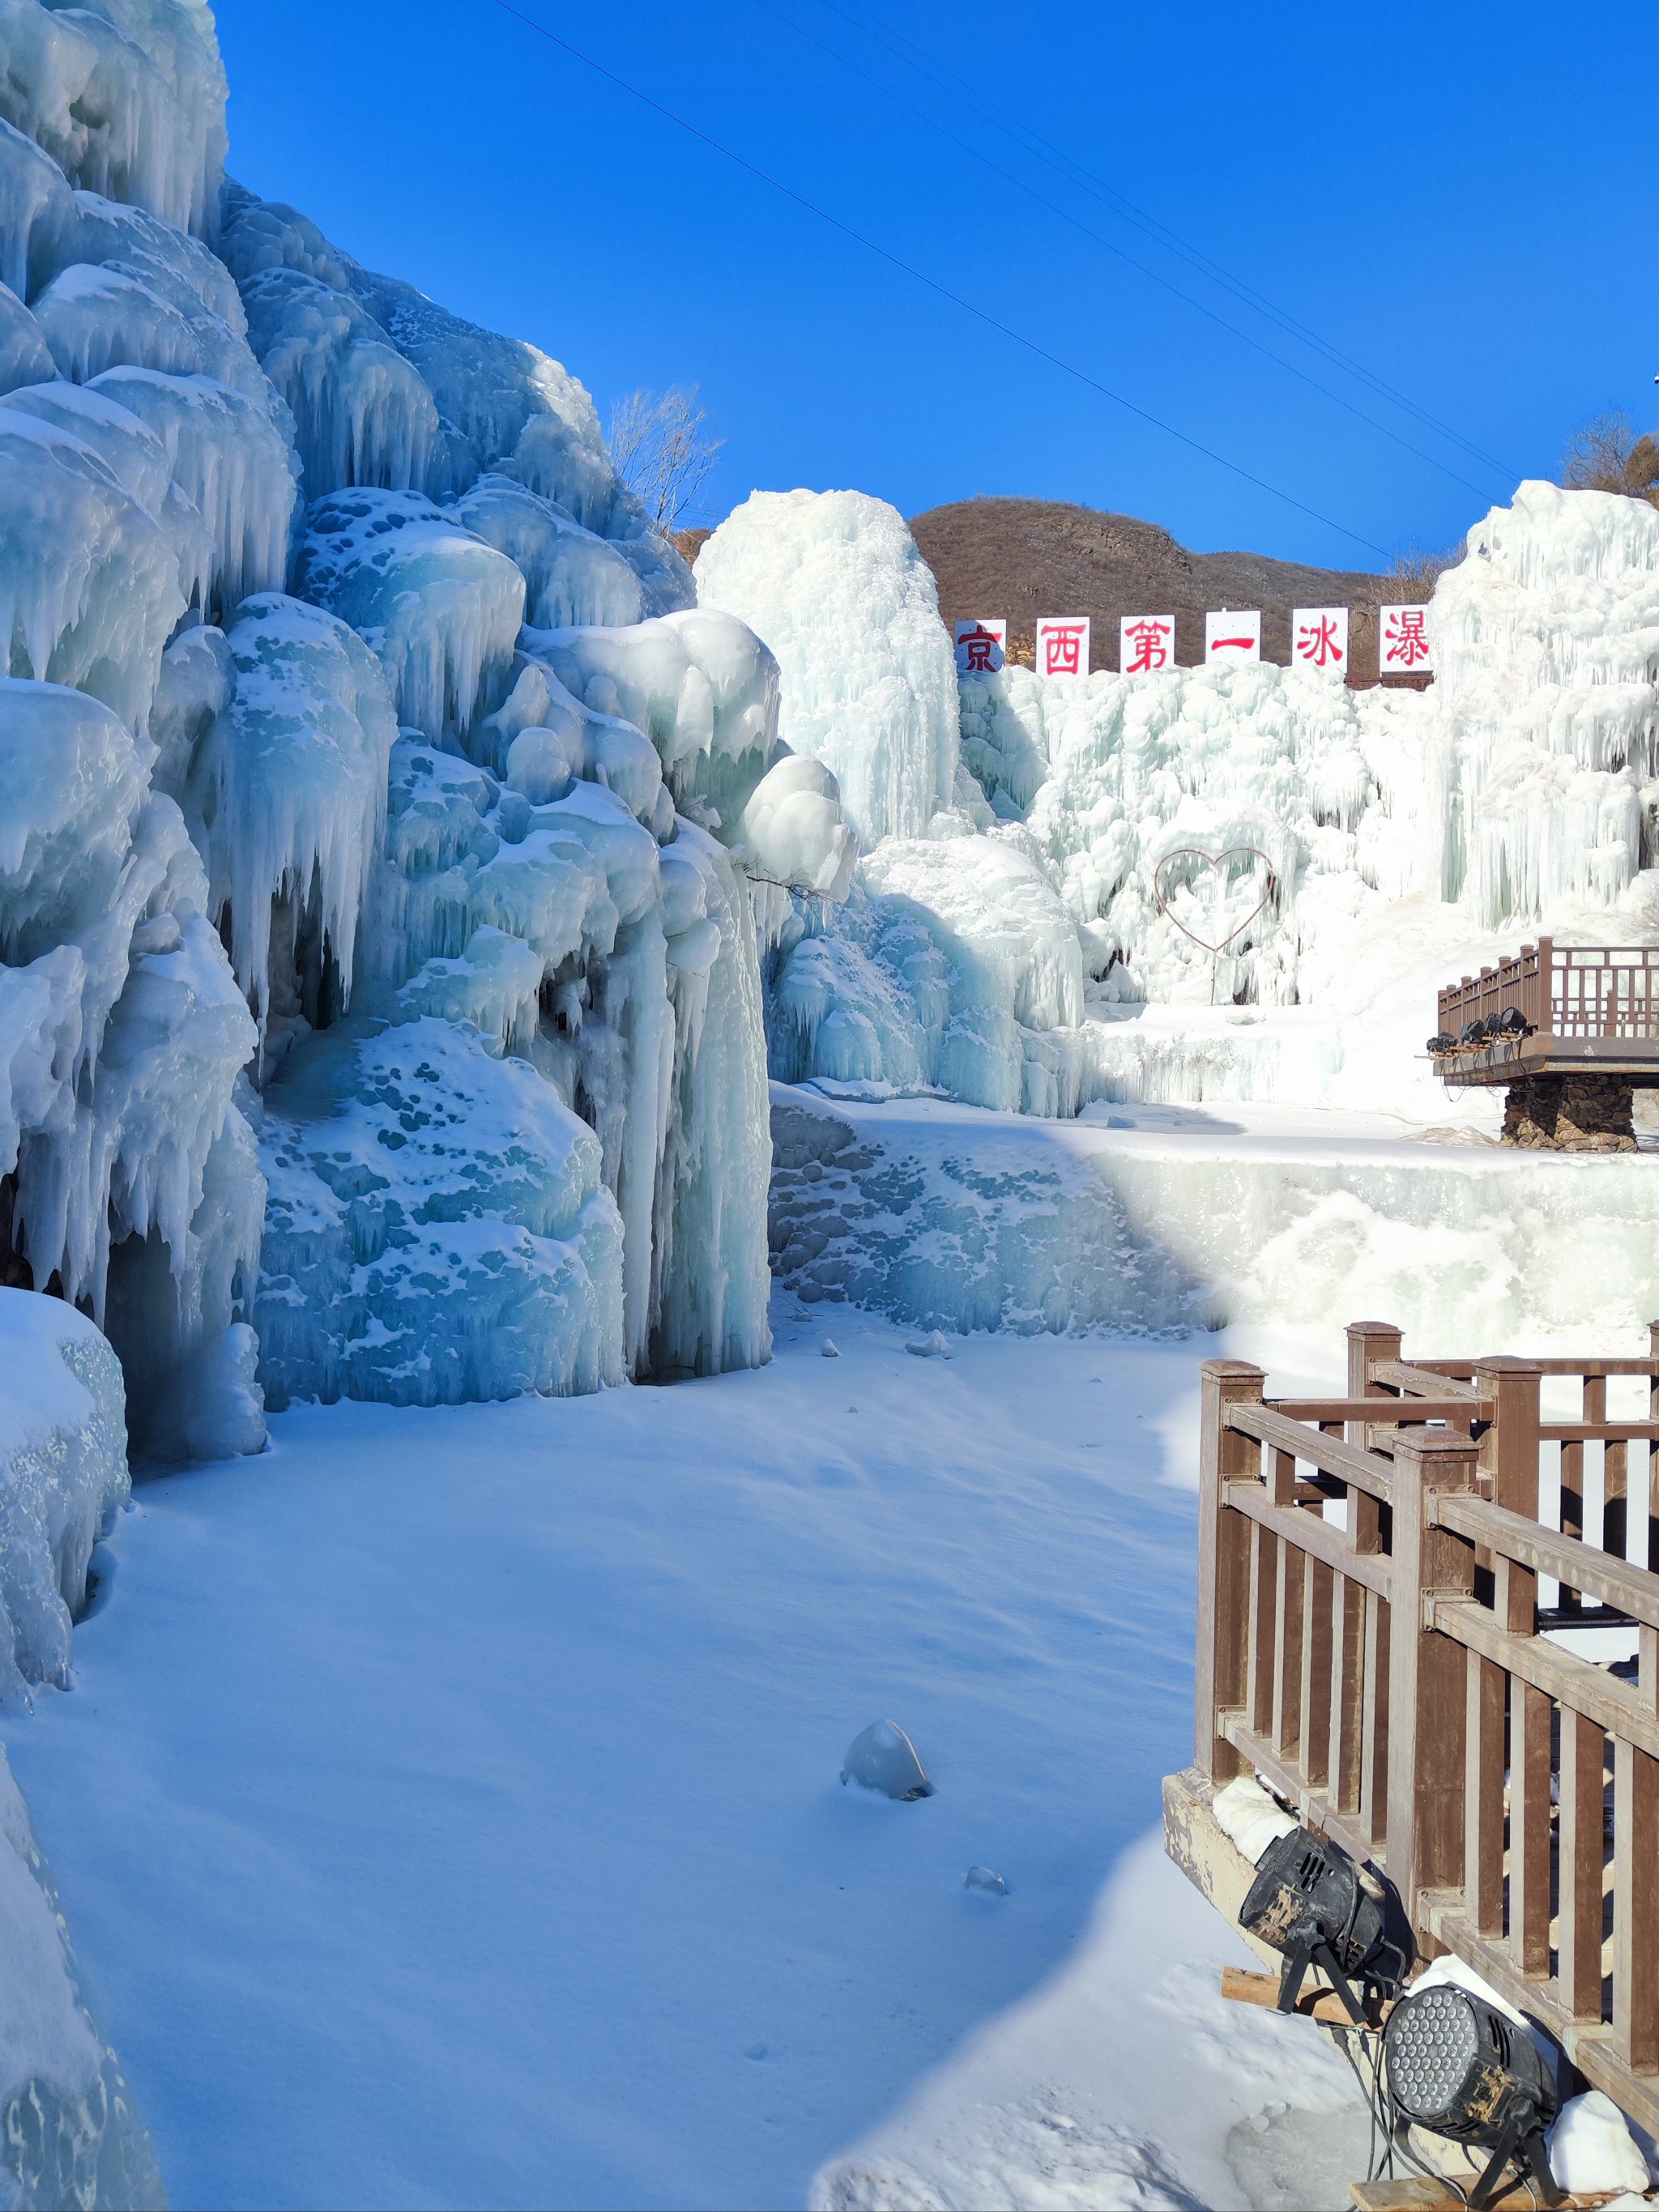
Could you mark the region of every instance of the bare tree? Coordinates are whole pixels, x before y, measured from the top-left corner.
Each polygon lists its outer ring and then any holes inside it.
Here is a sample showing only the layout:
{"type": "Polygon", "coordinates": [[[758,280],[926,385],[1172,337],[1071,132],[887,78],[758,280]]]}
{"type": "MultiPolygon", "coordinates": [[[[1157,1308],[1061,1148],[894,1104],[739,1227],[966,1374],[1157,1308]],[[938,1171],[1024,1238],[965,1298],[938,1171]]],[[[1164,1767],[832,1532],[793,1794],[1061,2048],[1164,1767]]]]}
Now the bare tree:
{"type": "Polygon", "coordinates": [[[708,435],[696,387],[675,386],[660,394],[638,389],[617,402],[611,412],[609,441],[614,465],[643,503],[656,529],[667,535],[711,472],[726,441],[708,435]]]}
{"type": "Polygon", "coordinates": [[[1435,553],[1425,550],[1414,540],[1395,555],[1383,577],[1378,596],[1382,604],[1414,604],[1429,599],[1440,576],[1456,564],[1462,556],[1458,551],[1435,553]]]}
{"type": "Polygon", "coordinates": [[[1651,435],[1635,436],[1629,416],[1613,411],[1591,418],[1573,434],[1564,453],[1559,479],[1564,488],[1598,489],[1644,499],[1659,506],[1659,445],[1651,435]]]}

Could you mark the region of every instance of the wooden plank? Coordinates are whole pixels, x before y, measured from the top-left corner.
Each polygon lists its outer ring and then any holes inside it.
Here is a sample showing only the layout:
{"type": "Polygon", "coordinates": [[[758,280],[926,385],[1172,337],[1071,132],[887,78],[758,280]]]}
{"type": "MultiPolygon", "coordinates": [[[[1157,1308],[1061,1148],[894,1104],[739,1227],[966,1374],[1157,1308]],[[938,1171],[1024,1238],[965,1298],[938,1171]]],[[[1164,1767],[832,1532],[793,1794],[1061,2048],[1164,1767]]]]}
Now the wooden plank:
{"type": "Polygon", "coordinates": [[[1534,2015],[1561,2041],[1573,2063],[1627,2114],[1650,2132],[1659,2131],[1659,2075],[1634,2074],[1617,2055],[1609,2028],[1574,2025],[1550,1985],[1529,1981],[1516,1972],[1506,1944],[1480,1936],[1455,1899],[1428,1899],[1425,1920],[1432,1936],[1476,1969],[1509,2002],[1534,2015]]]}
{"type": "Polygon", "coordinates": [[[1650,1756],[1659,1756],[1659,1717],[1644,1705],[1638,1692],[1613,1675],[1542,1638],[1519,1639],[1507,1633],[1488,1609],[1470,1598],[1429,1592],[1425,1607],[1435,1630],[1516,1674],[1547,1696],[1600,1724],[1607,1734],[1625,1736],[1650,1756]]]}
{"type": "Polygon", "coordinates": [[[1390,1619],[1389,1602],[1375,1592],[1368,1592],[1365,1600],[1364,1661],[1360,1825],[1380,1859],[1386,1847],[1390,1619]]]}
{"type": "Polygon", "coordinates": [[[1387,1503],[1390,1497],[1391,1468],[1389,1463],[1343,1441],[1300,1424],[1261,1405],[1238,1400],[1228,1405],[1228,1425],[1245,1436],[1255,1437],[1349,1483],[1387,1503]]]}
{"type": "Polygon", "coordinates": [[[1622,1439],[1607,1441],[1603,1457],[1603,1500],[1601,1547],[1607,1554],[1621,1561],[1626,1559],[1628,1545],[1628,1443],[1622,1439]]]}
{"type": "Polygon", "coordinates": [[[1287,1759],[1296,1760],[1299,1751],[1301,1656],[1306,1563],[1303,1552],[1287,1540],[1278,1547],[1275,1613],[1279,1633],[1274,1675],[1272,1740],[1279,1753],[1287,1759]]]}
{"type": "MultiPolygon", "coordinates": [[[[1541,1422],[1539,1430],[1540,1442],[1561,1443],[1566,1449],[1576,1449],[1589,1442],[1638,1441],[1651,1443],[1659,1439],[1659,1423],[1631,1419],[1620,1421],[1541,1422]]],[[[1575,1462],[1576,1480],[1582,1480],[1582,1456],[1575,1462]]]]}
{"type": "Polygon", "coordinates": [[[1529,1979],[1546,1978],[1549,1965],[1551,1821],[1551,1700],[1535,1688],[1511,1676],[1510,1696],[1510,1777],[1509,1939],[1516,1969],[1529,1979]]]}
{"type": "Polygon", "coordinates": [[[1480,1394],[1476,1382],[1463,1383],[1429,1368],[1396,1360],[1373,1363],[1370,1369],[1370,1380],[1386,1388],[1420,1398],[1451,1398],[1477,1402],[1480,1394]]]}
{"type": "Polygon", "coordinates": [[[1465,1894],[1472,1917],[1484,1934],[1501,1937],[1504,1925],[1504,1820],[1505,1676],[1499,1668],[1473,1652],[1466,1654],[1465,1894]]]}
{"type": "Polygon", "coordinates": [[[1571,1538],[1565,1537],[1489,1500],[1456,1494],[1439,1498],[1433,1507],[1437,1523],[1535,1572],[1547,1574],[1631,1615],[1632,1619],[1659,1627],[1659,1576],[1571,1538]]]}
{"type": "Polygon", "coordinates": [[[1246,1706],[1255,1727],[1264,1729],[1271,1725],[1273,1690],[1273,1666],[1276,1647],[1275,1612],[1278,1542],[1273,1533],[1253,1522],[1250,1532],[1251,1540],[1246,1706]]]}
{"type": "MultiPolygon", "coordinates": [[[[1468,2197],[1454,2193],[1449,2184],[1423,2176],[1352,2183],[1349,2195],[1357,2212],[1463,2212],[1468,2197]]],[[[1505,2190],[1490,2201],[1490,2212],[1537,2212],[1540,2201],[1536,2191],[1523,2185],[1505,2190]]],[[[1616,2191],[1565,2194],[1557,2200],[1565,2212],[1588,2212],[1613,2202],[1616,2191]]]]}
{"type": "Polygon", "coordinates": [[[1259,1770],[1278,1793],[1296,1806],[1304,1820],[1327,1832],[1355,1858],[1380,1860],[1373,1843],[1357,1824],[1331,1806],[1322,1792],[1309,1790],[1302,1783],[1297,1765],[1279,1754],[1272,1742],[1249,1730],[1242,1713],[1223,1717],[1229,1739],[1243,1764],[1259,1770]]]}
{"type": "Polygon", "coordinates": [[[1467,1427],[1470,1419],[1478,1417],[1475,1404],[1468,1399],[1443,1395],[1438,1398],[1423,1400],[1385,1397],[1299,1398],[1269,1398],[1263,1401],[1267,1408],[1306,1423],[1366,1421],[1371,1425],[1409,1424],[1438,1420],[1467,1427]]]}
{"type": "Polygon", "coordinates": [[[1614,1739],[1614,1843],[1613,1960],[1613,2042],[1616,2056],[1635,2073],[1648,2074],[1659,2068],[1659,1889],[1656,1889],[1655,1869],[1659,1863],[1659,1762],[1625,1741],[1614,1739]]]}
{"type": "Polygon", "coordinates": [[[1316,1554],[1310,1553],[1304,1585],[1300,1728],[1301,1767],[1309,1790],[1325,1790],[1328,1781],[1332,1660],[1332,1569],[1316,1554]]]}
{"type": "MultiPolygon", "coordinates": [[[[1220,1995],[1226,2000],[1267,2009],[1277,2009],[1281,1976],[1229,1966],[1220,1969],[1220,1995]]],[[[1294,2008],[1297,2014],[1323,2024],[1351,2028],[1353,2023],[1345,2000],[1332,1989],[1305,1985],[1294,2008]]],[[[1392,2009],[1392,2002],[1385,2002],[1380,2010],[1383,2021],[1392,2009]]]]}
{"type": "Polygon", "coordinates": [[[1226,1486],[1225,1503],[1230,1509],[1318,1559],[1322,1563],[1384,1595],[1389,1593],[1391,1571],[1389,1560],[1376,1555],[1356,1554],[1350,1549],[1345,1530],[1308,1507],[1276,1505],[1259,1480],[1231,1481],[1226,1486]]]}
{"type": "Polygon", "coordinates": [[[1557,1980],[1566,2010],[1575,2021],[1595,2023],[1601,2019],[1603,1921],[1604,1811],[1606,1736],[1596,1724],[1563,1708],[1561,1716],[1559,1835],[1559,1935],[1557,1980]]]}
{"type": "Polygon", "coordinates": [[[1349,1579],[1346,1571],[1334,1576],[1331,1610],[1331,1690],[1328,1794],[1339,1810],[1357,1816],[1361,1801],[1365,1589],[1349,1579]]]}
{"type": "Polygon", "coordinates": [[[1195,1692],[1196,1766],[1213,1781],[1224,1782],[1238,1771],[1237,1755],[1216,1724],[1217,1711],[1241,1702],[1246,1677],[1249,1616],[1249,1523],[1225,1505],[1227,1479],[1248,1474],[1252,1455],[1245,1438],[1228,1426],[1226,1415],[1234,1401],[1260,1397],[1265,1380],[1262,1370],[1238,1361],[1206,1361],[1201,1368],[1195,1692]]]}

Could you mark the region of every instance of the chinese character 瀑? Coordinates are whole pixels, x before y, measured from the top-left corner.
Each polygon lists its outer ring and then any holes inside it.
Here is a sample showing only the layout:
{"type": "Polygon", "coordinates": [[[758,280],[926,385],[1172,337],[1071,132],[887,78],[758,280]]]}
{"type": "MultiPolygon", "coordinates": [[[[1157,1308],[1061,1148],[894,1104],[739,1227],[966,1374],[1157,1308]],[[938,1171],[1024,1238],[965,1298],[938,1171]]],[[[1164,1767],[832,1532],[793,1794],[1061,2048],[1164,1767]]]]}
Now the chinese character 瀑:
{"type": "Polygon", "coordinates": [[[1123,624],[1123,643],[1132,650],[1123,662],[1122,673],[1138,673],[1163,669],[1169,665],[1172,625],[1148,617],[1123,624]]]}
{"type": "Polygon", "coordinates": [[[1413,669],[1429,662],[1431,650],[1425,630],[1427,607],[1399,607],[1387,610],[1384,633],[1383,665],[1413,669]]]}

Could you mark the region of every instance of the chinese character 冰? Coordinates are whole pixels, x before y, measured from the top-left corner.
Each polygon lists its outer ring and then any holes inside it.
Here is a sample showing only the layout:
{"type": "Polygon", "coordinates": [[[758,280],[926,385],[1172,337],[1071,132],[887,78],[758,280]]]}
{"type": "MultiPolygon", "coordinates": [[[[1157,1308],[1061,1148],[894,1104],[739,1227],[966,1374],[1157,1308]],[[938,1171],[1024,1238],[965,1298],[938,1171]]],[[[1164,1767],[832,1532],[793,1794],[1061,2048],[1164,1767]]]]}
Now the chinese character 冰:
{"type": "Polygon", "coordinates": [[[1342,658],[1343,651],[1336,638],[1336,624],[1328,617],[1322,617],[1317,621],[1299,629],[1297,638],[1298,657],[1314,665],[1324,667],[1342,658]]]}

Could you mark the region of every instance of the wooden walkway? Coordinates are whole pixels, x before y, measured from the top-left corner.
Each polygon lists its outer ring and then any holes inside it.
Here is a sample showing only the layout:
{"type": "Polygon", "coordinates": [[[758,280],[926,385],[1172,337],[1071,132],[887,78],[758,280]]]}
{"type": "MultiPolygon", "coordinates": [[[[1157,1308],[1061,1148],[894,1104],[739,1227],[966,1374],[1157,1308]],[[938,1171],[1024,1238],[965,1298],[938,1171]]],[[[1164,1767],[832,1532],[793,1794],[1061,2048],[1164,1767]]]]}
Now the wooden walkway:
{"type": "Polygon", "coordinates": [[[1217,1360],[1204,1366],[1194,1767],[1165,1783],[1166,1838],[1171,1855],[1231,1917],[1249,1871],[1207,1811],[1212,1791],[1239,1772],[1256,1770],[1313,1825],[1385,1871],[1401,1893],[1425,1957],[1452,1950],[1558,2036],[1581,2073],[1651,2131],[1659,2125],[1659,1323],[1644,1358],[1404,1358],[1401,1332],[1381,1323],[1351,1327],[1346,1395],[1326,1400],[1268,1399],[1262,1370],[1217,1360]],[[1573,1627],[1624,1626],[1636,1663],[1609,1667],[1573,1649],[1573,1627]]]}
{"type": "Polygon", "coordinates": [[[1433,1053],[1437,1072],[1448,1085],[1506,1085],[1528,1075],[1601,1073],[1644,1084],[1659,1084],[1659,947],[1564,947],[1545,938],[1510,957],[1438,993],[1437,1036],[1449,1042],[1433,1053]],[[1508,1014],[1521,1018],[1510,1030],[1465,1043],[1461,1041],[1472,1024],[1495,1024],[1508,1014]]]}

